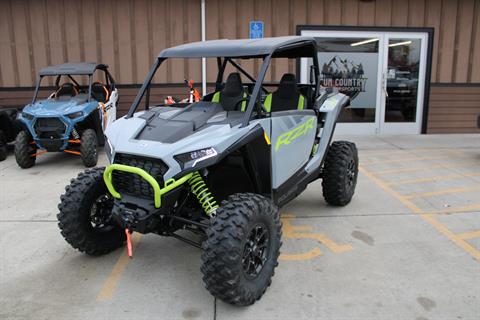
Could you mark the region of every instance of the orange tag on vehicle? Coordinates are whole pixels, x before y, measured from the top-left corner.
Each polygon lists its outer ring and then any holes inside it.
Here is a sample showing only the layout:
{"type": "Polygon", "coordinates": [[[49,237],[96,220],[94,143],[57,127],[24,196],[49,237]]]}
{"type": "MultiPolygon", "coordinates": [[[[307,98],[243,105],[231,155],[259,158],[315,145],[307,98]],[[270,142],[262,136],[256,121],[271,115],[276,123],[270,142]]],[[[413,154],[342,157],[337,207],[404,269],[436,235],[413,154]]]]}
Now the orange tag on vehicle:
{"type": "Polygon", "coordinates": [[[125,229],[127,244],[127,252],[129,257],[132,258],[133,258],[133,251],[132,246],[131,235],[128,229],[128,228],[125,229]]]}

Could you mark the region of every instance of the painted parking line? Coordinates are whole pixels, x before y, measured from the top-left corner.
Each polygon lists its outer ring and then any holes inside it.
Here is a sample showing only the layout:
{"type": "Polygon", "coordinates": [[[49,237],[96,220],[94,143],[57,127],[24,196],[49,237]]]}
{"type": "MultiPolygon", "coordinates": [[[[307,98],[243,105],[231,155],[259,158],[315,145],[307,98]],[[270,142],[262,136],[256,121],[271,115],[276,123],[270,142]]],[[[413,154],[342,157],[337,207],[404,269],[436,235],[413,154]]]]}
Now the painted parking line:
{"type": "Polygon", "coordinates": [[[438,152],[439,154],[443,154],[447,152],[454,154],[465,154],[461,151],[456,149],[447,148],[443,149],[420,148],[419,148],[417,149],[380,149],[382,150],[374,149],[360,149],[361,155],[370,156],[384,156],[382,155],[388,156],[393,154],[397,154],[414,155],[419,153],[423,154],[427,152],[427,153],[438,152]]]}
{"type": "MultiPolygon", "coordinates": [[[[100,291],[97,296],[96,301],[101,302],[112,298],[116,290],[118,282],[121,276],[125,270],[131,259],[128,256],[126,247],[122,252],[110,274],[107,279],[104,283],[100,291]]],[[[134,249],[137,246],[141,239],[142,234],[138,233],[132,233],[132,245],[134,249]]]]}
{"type": "Polygon", "coordinates": [[[475,177],[480,176],[480,173],[476,172],[472,173],[467,173],[455,174],[447,175],[435,176],[424,178],[408,179],[389,182],[388,181],[387,185],[392,186],[396,185],[413,184],[418,184],[422,183],[433,182],[449,180],[455,180],[464,178],[475,177]]]}
{"type": "Polygon", "coordinates": [[[436,219],[435,215],[424,211],[417,206],[411,201],[403,196],[399,193],[387,185],[383,180],[379,178],[373,173],[369,171],[362,166],[359,167],[360,172],[382,189],[402,203],[406,207],[416,214],[432,226],[439,232],[445,236],[462,249],[476,259],[480,261],[480,251],[478,250],[463,239],[461,237],[450,230],[444,225],[436,219]]]}
{"type": "Polygon", "coordinates": [[[379,164],[394,163],[403,162],[401,163],[408,162],[420,161],[431,160],[450,159],[453,157],[449,156],[438,156],[436,157],[416,157],[396,159],[375,160],[369,161],[365,161],[361,164],[364,165],[372,165],[379,164]]]}
{"type": "Polygon", "coordinates": [[[476,185],[471,187],[455,188],[451,188],[434,191],[426,192],[416,192],[405,195],[403,196],[407,199],[422,198],[429,197],[433,197],[441,195],[459,193],[465,193],[480,190],[480,185],[476,185]]]}
{"type": "MultiPolygon", "coordinates": [[[[282,214],[283,234],[286,238],[303,239],[313,239],[324,245],[330,250],[335,253],[341,253],[350,251],[354,248],[349,244],[338,244],[323,234],[311,232],[312,226],[294,226],[289,222],[295,217],[292,215],[282,214]]],[[[109,300],[113,297],[120,279],[131,259],[128,257],[127,248],[124,248],[111,272],[104,283],[96,298],[97,303],[98,302],[109,300]]],[[[295,254],[281,254],[279,258],[281,260],[308,260],[322,255],[321,248],[315,247],[306,252],[295,254]]],[[[134,250],[138,245],[142,236],[140,233],[133,233],[132,238],[132,243],[134,250]]]]}
{"type": "MultiPolygon", "coordinates": [[[[312,239],[322,244],[334,253],[344,253],[353,250],[353,247],[349,244],[338,244],[322,233],[315,233],[311,231],[314,227],[310,226],[304,226],[292,225],[291,221],[294,219],[294,215],[282,214],[282,230],[284,238],[299,239],[312,239]]],[[[313,247],[313,248],[305,252],[294,254],[286,254],[282,253],[279,258],[281,260],[300,261],[298,260],[310,260],[323,254],[319,247],[313,247]]]]}
{"type": "Polygon", "coordinates": [[[433,165],[414,167],[410,167],[395,169],[384,170],[375,172],[375,175],[393,174],[420,171],[427,171],[429,170],[443,168],[441,169],[462,168],[474,168],[469,164],[435,164],[437,165],[433,165]]]}
{"type": "Polygon", "coordinates": [[[478,212],[479,209],[480,211],[480,204],[473,204],[471,205],[464,206],[458,207],[450,207],[446,209],[442,210],[430,211],[425,211],[425,213],[430,214],[445,214],[464,213],[471,213],[478,212]]]}
{"type": "Polygon", "coordinates": [[[480,230],[476,230],[478,231],[469,232],[458,234],[459,237],[464,240],[468,240],[480,237],[480,230]]]}

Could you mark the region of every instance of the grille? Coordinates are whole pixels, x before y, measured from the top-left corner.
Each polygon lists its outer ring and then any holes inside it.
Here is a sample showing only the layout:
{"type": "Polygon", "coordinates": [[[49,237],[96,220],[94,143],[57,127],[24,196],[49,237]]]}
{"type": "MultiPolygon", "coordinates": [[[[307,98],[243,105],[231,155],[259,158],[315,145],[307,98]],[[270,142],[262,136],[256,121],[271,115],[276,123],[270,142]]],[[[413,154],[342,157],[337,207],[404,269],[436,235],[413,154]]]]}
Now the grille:
{"type": "MultiPolygon", "coordinates": [[[[113,171],[112,176],[112,182],[115,188],[118,192],[149,199],[153,199],[153,189],[147,181],[137,175],[120,171],[113,171]]],[[[133,155],[121,154],[116,154],[115,157],[114,163],[127,165],[140,168],[146,171],[158,181],[161,186],[163,185],[163,177],[168,169],[168,167],[162,160],[142,157],[138,157],[133,155]]]]}
{"type": "Polygon", "coordinates": [[[58,118],[38,118],[35,123],[35,130],[37,134],[40,139],[59,139],[64,135],[66,131],[66,127],[64,123],[58,118]]]}

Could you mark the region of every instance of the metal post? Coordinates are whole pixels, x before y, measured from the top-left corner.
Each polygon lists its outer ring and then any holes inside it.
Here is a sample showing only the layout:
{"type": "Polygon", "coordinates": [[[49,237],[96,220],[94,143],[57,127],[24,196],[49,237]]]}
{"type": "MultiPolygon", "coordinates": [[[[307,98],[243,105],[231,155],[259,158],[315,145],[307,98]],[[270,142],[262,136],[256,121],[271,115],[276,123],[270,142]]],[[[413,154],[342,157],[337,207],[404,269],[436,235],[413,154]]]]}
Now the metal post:
{"type": "Polygon", "coordinates": [[[37,81],[35,89],[33,98],[31,103],[33,104],[36,100],[38,95],[39,90],[41,81],[43,77],[41,76],[40,75],[37,81]]]}
{"type": "MultiPolygon", "coordinates": [[[[201,39],[202,41],[206,41],[206,30],[205,9],[205,0],[201,0],[201,39]]],[[[206,73],[206,58],[202,56],[202,96],[206,95],[206,88],[207,84],[206,73]]]]}
{"type": "Polygon", "coordinates": [[[250,118],[253,112],[254,107],[257,101],[260,97],[260,93],[267,69],[268,69],[270,63],[271,57],[273,53],[271,53],[263,59],[263,62],[250,98],[247,108],[244,115],[241,127],[246,127],[249,123],[250,118]]]}

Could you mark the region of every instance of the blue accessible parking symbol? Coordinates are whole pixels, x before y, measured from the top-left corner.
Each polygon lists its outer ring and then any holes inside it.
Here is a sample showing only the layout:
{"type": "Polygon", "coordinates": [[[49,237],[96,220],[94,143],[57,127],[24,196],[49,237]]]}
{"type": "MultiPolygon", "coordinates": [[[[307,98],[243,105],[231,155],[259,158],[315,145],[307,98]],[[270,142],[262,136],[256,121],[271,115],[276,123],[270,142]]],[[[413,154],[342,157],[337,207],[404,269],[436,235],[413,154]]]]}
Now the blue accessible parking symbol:
{"type": "Polygon", "coordinates": [[[263,21],[250,21],[249,26],[249,30],[250,38],[252,39],[263,38],[264,30],[264,26],[263,21]]]}

